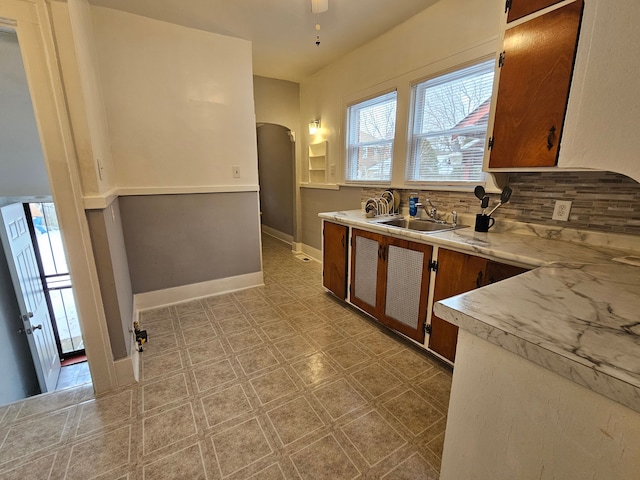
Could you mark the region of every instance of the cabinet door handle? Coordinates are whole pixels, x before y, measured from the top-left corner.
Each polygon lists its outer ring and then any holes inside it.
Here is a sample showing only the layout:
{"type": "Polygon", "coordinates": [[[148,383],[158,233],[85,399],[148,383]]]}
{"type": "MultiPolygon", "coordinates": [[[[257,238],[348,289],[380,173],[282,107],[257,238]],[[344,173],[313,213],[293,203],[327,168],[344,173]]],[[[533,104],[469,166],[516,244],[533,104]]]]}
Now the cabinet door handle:
{"type": "Polygon", "coordinates": [[[344,234],[341,238],[341,245],[343,249],[345,246],[345,237],[344,234]]]}
{"type": "Polygon", "coordinates": [[[555,126],[552,126],[549,130],[548,136],[547,139],[547,146],[548,150],[552,149],[554,145],[554,135],[556,131],[556,130],[555,126]]]}
{"type": "Polygon", "coordinates": [[[482,286],[483,272],[481,271],[479,271],[478,274],[476,281],[476,288],[480,288],[482,286]]]}

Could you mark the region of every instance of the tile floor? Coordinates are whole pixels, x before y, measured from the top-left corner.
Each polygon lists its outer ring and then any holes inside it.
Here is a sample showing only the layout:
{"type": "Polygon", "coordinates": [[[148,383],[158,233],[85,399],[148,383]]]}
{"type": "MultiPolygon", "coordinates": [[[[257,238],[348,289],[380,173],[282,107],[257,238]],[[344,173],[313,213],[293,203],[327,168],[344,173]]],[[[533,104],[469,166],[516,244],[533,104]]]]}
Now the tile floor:
{"type": "Polygon", "coordinates": [[[141,383],[95,398],[90,383],[0,407],[0,479],[99,480],[204,479],[437,479],[443,441],[450,384],[450,370],[322,291],[320,265],[295,259],[287,246],[267,236],[263,239],[265,286],[144,312],[140,319],[150,338],[142,356],[141,383]]]}
{"type": "Polygon", "coordinates": [[[56,386],[56,390],[58,390],[80,385],[87,383],[91,383],[92,381],[88,365],[86,361],[62,367],[56,386]]]}

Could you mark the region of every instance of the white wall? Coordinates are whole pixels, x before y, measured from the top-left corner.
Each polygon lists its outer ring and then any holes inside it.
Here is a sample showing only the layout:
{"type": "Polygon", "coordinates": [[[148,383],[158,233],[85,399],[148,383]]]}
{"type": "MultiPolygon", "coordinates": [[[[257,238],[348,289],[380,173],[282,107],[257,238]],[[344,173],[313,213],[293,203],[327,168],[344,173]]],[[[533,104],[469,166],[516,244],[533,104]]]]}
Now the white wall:
{"type": "MultiPolygon", "coordinates": [[[[336,165],[336,176],[329,176],[329,183],[343,182],[344,130],[347,104],[394,88],[398,89],[398,117],[394,153],[393,186],[401,187],[403,183],[406,146],[407,119],[409,114],[410,86],[412,82],[484,56],[493,55],[496,50],[501,17],[504,7],[504,0],[442,0],[409,20],[323,69],[301,83],[301,123],[321,118],[322,132],[314,141],[327,139],[329,143],[329,162],[336,165]]],[[[303,138],[302,152],[306,151],[309,140],[308,132],[303,138]]]]}
{"type": "Polygon", "coordinates": [[[250,42],[187,28],[105,8],[92,7],[92,15],[118,189],[126,193],[137,193],[166,187],[257,186],[258,182],[250,42]],[[232,178],[232,166],[240,166],[241,178],[232,178]]]}
{"type": "Polygon", "coordinates": [[[14,32],[0,31],[0,103],[2,111],[0,118],[0,196],[42,195],[50,195],[51,192],[30,95],[17,36],[14,32]]]}

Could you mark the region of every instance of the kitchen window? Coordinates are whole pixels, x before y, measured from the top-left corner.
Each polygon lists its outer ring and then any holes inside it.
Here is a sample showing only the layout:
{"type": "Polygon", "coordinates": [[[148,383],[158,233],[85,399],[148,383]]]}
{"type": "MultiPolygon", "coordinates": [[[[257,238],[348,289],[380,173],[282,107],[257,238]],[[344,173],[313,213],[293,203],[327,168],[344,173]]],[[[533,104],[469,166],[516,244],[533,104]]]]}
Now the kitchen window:
{"type": "Polygon", "coordinates": [[[347,182],[365,182],[370,183],[391,181],[392,162],[396,120],[397,91],[393,91],[383,95],[349,106],[347,112],[347,150],[346,173],[345,177],[347,182]]]}
{"type": "Polygon", "coordinates": [[[482,171],[485,143],[491,100],[494,72],[494,60],[489,60],[423,81],[412,87],[411,116],[411,125],[409,133],[406,181],[455,185],[484,182],[485,175],[482,171]]]}

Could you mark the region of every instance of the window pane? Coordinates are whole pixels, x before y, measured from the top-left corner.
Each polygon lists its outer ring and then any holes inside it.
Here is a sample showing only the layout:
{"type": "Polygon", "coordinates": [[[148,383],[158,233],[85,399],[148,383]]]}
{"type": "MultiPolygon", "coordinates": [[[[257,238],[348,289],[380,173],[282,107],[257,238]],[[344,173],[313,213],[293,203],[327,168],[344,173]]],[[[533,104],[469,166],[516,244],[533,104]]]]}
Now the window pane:
{"type": "Polygon", "coordinates": [[[445,182],[450,183],[484,181],[482,165],[493,83],[493,60],[491,60],[422,82],[413,87],[413,126],[410,136],[409,158],[407,164],[407,180],[414,181],[445,182]]]}
{"type": "Polygon", "coordinates": [[[396,114],[396,103],[397,95],[395,91],[349,107],[348,112],[347,152],[346,179],[350,181],[390,181],[393,152],[393,142],[395,134],[396,114]]]}

